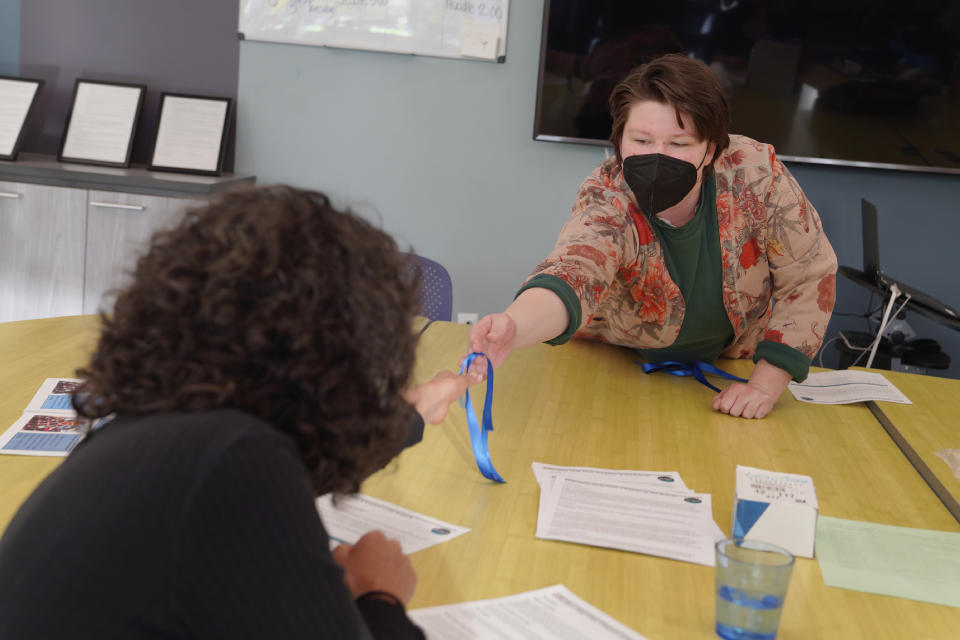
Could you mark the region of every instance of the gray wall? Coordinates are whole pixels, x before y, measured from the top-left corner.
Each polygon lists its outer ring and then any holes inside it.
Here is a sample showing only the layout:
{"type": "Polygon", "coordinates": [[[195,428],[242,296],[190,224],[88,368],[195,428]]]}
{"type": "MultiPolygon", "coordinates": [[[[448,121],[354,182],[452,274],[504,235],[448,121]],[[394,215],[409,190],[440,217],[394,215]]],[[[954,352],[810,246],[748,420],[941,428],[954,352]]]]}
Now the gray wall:
{"type": "Polygon", "coordinates": [[[20,19],[20,0],[0,0],[0,74],[7,75],[18,75],[19,67],[20,19]]]}
{"type": "Polygon", "coordinates": [[[239,97],[243,111],[238,122],[237,170],[255,172],[260,182],[284,181],[329,192],[336,199],[382,221],[385,227],[420,252],[446,265],[454,281],[454,311],[488,312],[506,307],[525,276],[552,246],[558,229],[569,213],[572,198],[580,182],[605,155],[601,148],[533,142],[532,136],[542,4],[516,1],[511,5],[506,64],[244,41],[241,45],[239,97]]]}
{"type": "MultiPolygon", "coordinates": [[[[282,181],[327,191],[340,203],[355,207],[420,252],[446,265],[454,282],[454,312],[489,313],[507,306],[520,282],[552,246],[579,183],[605,156],[600,148],[532,141],[532,133],[543,1],[511,2],[506,64],[501,64],[251,42],[241,43],[239,97],[242,109],[238,125],[237,170],[255,173],[261,183],[282,181]]],[[[790,167],[819,211],[842,264],[861,267],[860,198],[864,196],[879,206],[882,263],[888,273],[960,308],[960,252],[955,241],[960,234],[960,177],[791,163],[790,167]]],[[[947,375],[960,378],[960,334],[912,314],[907,319],[921,336],[938,339],[955,362],[947,375]]],[[[837,311],[861,312],[867,308],[868,293],[841,279],[837,311]]],[[[835,315],[827,338],[843,327],[863,329],[864,321],[835,315]]],[[[825,353],[824,364],[837,362],[832,347],[825,353]]]]}
{"type": "MultiPolygon", "coordinates": [[[[21,75],[44,78],[46,82],[37,104],[37,112],[26,132],[23,151],[57,154],[71,103],[76,78],[145,84],[148,88],[132,150],[132,162],[147,163],[154,144],[160,92],[179,92],[236,98],[239,49],[237,33],[238,0],[163,0],[84,0],[80,3],[60,0],[31,0],[20,3],[19,58],[21,75]]],[[[233,129],[231,125],[225,155],[224,167],[228,172],[233,166],[233,129]]]]}

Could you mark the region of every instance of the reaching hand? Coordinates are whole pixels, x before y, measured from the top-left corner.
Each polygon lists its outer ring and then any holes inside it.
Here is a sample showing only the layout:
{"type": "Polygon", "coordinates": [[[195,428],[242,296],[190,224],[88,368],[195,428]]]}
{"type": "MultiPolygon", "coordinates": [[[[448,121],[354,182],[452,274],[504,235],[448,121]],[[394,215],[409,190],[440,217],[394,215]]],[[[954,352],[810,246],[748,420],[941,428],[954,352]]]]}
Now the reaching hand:
{"type": "Polygon", "coordinates": [[[334,560],[344,569],[344,580],[354,599],[372,591],[382,591],[397,597],[404,605],[408,604],[413,595],[417,581],[417,576],[407,556],[403,554],[399,541],[389,539],[380,531],[373,531],[360,538],[355,545],[342,544],[333,549],[334,560]]]}
{"type": "Polygon", "coordinates": [[[750,384],[733,383],[715,396],[713,402],[713,409],[737,417],[760,419],[769,414],[777,400],[778,395],[774,395],[766,390],[750,384]]]}
{"type": "Polygon", "coordinates": [[[754,369],[747,384],[734,383],[716,395],[713,401],[713,408],[724,413],[745,418],[762,418],[768,415],[791,379],[791,374],[761,358],[754,369]]]}
{"type": "Polygon", "coordinates": [[[441,371],[431,380],[408,390],[403,394],[408,403],[412,405],[423,418],[425,423],[436,424],[443,422],[451,404],[464,394],[469,385],[477,381],[475,377],[468,375],[457,375],[450,371],[441,371]]]}
{"type": "MultiPolygon", "coordinates": [[[[517,329],[516,324],[511,316],[506,313],[498,313],[485,316],[476,323],[470,330],[468,341],[469,353],[478,352],[486,354],[494,368],[503,363],[513,350],[517,329]]],[[[487,370],[487,359],[477,358],[471,364],[469,373],[475,376],[477,380],[481,381],[486,378],[487,370]]],[[[459,363],[460,367],[467,356],[463,356],[459,363]]]]}

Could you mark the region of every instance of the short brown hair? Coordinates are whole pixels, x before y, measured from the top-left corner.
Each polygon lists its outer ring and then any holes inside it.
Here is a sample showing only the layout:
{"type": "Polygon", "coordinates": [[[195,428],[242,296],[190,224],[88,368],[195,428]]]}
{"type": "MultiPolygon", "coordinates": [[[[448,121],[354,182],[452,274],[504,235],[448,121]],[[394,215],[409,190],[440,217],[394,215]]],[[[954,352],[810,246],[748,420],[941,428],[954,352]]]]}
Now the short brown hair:
{"type": "Polygon", "coordinates": [[[634,104],[644,101],[653,101],[676,108],[678,125],[682,126],[681,112],[691,119],[698,139],[716,143],[716,149],[713,158],[704,166],[704,176],[708,175],[713,162],[729,145],[730,107],[724,89],[709,67],[699,61],[681,54],[667,54],[635,68],[615,87],[610,96],[609,102],[613,126],[610,140],[614,147],[618,162],[622,163],[621,141],[630,110],[634,104]]]}
{"type": "Polygon", "coordinates": [[[414,410],[401,397],[413,367],[416,338],[410,327],[418,306],[418,283],[411,278],[392,238],[361,218],[335,208],[322,193],[277,186],[234,192],[205,207],[189,211],[177,228],[154,235],[147,253],[138,260],[131,284],[119,294],[113,312],[104,316],[102,334],[89,366],[77,373],[86,380],[73,399],[79,415],[92,419],[115,413],[194,412],[232,406],[255,416],[292,438],[318,493],[355,491],[365,477],[388,462],[408,436],[414,410]]]}

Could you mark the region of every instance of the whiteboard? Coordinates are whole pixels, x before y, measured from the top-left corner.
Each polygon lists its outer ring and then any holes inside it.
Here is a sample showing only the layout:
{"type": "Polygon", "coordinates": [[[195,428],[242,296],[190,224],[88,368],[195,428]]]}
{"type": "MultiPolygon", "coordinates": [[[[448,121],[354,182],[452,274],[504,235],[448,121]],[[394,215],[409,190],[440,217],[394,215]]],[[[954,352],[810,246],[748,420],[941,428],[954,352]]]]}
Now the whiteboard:
{"type": "Polygon", "coordinates": [[[239,30],[241,39],[371,50],[410,54],[477,59],[504,62],[506,53],[507,17],[509,0],[240,0],[239,30]]]}

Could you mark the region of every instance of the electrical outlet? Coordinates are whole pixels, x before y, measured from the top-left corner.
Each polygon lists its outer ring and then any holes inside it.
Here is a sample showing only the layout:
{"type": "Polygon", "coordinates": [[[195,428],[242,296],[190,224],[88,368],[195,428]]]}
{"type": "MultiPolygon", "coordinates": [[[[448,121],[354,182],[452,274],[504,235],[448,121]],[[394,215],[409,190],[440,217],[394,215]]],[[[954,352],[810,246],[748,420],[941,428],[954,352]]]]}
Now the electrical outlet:
{"type": "Polygon", "coordinates": [[[471,325],[474,324],[478,321],[479,317],[478,313],[457,313],[457,322],[463,324],[467,324],[471,325]]]}

